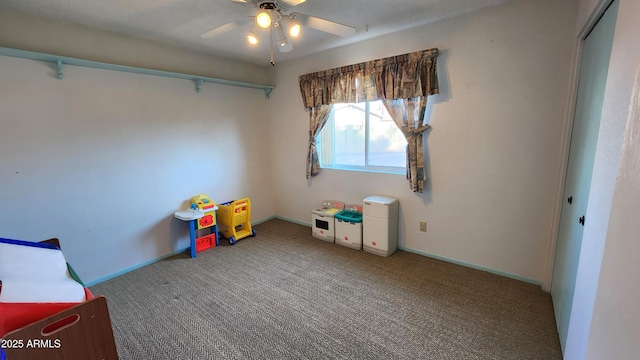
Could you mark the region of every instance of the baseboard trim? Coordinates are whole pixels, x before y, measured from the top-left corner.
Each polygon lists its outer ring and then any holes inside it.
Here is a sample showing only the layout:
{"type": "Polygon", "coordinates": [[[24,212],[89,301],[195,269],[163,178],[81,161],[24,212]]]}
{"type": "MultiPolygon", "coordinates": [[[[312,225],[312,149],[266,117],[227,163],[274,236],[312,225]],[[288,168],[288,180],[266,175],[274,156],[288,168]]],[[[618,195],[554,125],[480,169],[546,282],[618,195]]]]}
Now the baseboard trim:
{"type": "Polygon", "coordinates": [[[167,258],[187,251],[189,247],[183,249],[175,251],[143,262],[121,270],[115,272],[91,281],[85,283],[85,287],[90,287],[124,274],[135,270],[167,258]]]}
{"type": "Polygon", "coordinates": [[[274,218],[289,222],[309,227],[312,227],[312,224],[291,218],[290,218],[277,215],[272,218],[274,218]]]}
{"type": "Polygon", "coordinates": [[[474,264],[430,253],[410,248],[403,246],[398,246],[398,249],[431,258],[462,266],[470,268],[487,272],[504,277],[528,283],[542,287],[543,282],[528,278],[518,275],[474,264]]]}
{"type": "MultiPolygon", "coordinates": [[[[481,266],[430,253],[403,246],[398,246],[398,249],[431,258],[466,267],[487,272],[501,276],[532,284],[538,286],[543,287],[543,282],[513,274],[486,267],[481,266]]],[[[277,215],[265,219],[264,221],[274,219],[278,219],[305,226],[312,227],[312,224],[291,218],[277,215]]]]}
{"type": "MultiPolygon", "coordinates": [[[[115,272],[98,278],[91,281],[85,282],[85,287],[90,287],[124,274],[129,272],[162,260],[167,258],[181,253],[186,251],[190,248],[186,246],[186,248],[178,250],[172,252],[140,263],[115,272]]],[[[268,221],[274,219],[278,219],[306,226],[311,227],[311,224],[302,222],[292,219],[275,215],[258,220],[254,221],[253,220],[251,225],[254,226],[268,221]]]]}
{"type": "Polygon", "coordinates": [[[277,218],[278,217],[274,215],[262,219],[253,221],[251,222],[251,226],[258,225],[258,224],[266,222],[273,219],[277,218]]]}
{"type": "MultiPolygon", "coordinates": [[[[473,264],[458,260],[403,246],[398,246],[398,249],[431,258],[466,267],[487,272],[509,278],[539,286],[542,288],[543,282],[490,268],[473,264]]],[[[189,249],[188,247],[143,262],[91,281],[85,283],[86,287],[90,287],[124,274],[181,253],[189,249]]],[[[252,222],[252,226],[269,221],[273,219],[277,219],[309,227],[313,226],[309,223],[291,218],[277,215],[274,215],[261,219],[252,222]]]]}

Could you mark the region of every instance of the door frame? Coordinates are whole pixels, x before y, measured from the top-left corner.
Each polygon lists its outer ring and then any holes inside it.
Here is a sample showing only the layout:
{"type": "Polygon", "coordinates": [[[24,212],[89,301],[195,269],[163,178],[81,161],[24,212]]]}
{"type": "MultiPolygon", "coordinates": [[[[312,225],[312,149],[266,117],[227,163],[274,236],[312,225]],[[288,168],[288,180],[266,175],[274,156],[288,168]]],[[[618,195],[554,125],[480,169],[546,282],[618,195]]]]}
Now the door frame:
{"type": "Polygon", "coordinates": [[[578,89],[584,44],[585,40],[614,0],[599,0],[593,11],[583,27],[577,34],[576,41],[573,53],[571,69],[571,81],[565,109],[565,124],[563,130],[563,140],[561,146],[562,160],[558,164],[558,172],[560,175],[556,184],[555,193],[556,203],[554,204],[553,217],[553,222],[550,231],[549,238],[551,239],[547,251],[547,261],[545,274],[542,286],[543,291],[551,293],[554,266],[562,208],[564,201],[564,189],[566,181],[571,139],[573,128],[578,89]]]}

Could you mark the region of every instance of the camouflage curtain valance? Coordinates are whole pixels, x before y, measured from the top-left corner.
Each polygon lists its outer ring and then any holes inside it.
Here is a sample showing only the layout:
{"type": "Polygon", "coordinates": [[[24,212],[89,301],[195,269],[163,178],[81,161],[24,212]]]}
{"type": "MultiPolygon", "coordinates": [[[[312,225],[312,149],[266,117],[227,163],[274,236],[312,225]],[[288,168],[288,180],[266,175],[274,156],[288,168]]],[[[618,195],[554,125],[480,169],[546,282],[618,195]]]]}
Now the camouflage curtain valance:
{"type": "Polygon", "coordinates": [[[424,97],[438,93],[437,64],[438,48],[430,49],[336,68],[300,76],[299,81],[304,107],[308,109],[322,105],[330,105],[336,103],[354,103],[384,99],[391,100],[424,97]]]}

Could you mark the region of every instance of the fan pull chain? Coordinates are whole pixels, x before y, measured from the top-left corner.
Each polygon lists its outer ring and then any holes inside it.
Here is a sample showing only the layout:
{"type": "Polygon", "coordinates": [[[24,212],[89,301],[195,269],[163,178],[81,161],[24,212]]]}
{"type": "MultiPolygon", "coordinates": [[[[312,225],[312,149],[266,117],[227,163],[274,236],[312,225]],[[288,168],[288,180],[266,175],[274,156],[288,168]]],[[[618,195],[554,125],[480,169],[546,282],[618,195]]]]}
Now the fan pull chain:
{"type": "Polygon", "coordinates": [[[270,29],[270,62],[272,66],[275,66],[274,56],[273,45],[273,26],[271,26],[270,29]]]}

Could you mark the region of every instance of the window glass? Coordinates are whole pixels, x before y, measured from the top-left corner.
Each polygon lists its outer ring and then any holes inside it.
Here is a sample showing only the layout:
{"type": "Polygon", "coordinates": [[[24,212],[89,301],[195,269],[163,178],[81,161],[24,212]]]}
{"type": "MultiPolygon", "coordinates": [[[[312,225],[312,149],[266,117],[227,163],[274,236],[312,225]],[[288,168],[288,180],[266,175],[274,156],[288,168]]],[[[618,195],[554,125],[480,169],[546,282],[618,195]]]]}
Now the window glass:
{"type": "Polygon", "coordinates": [[[365,166],[365,103],[359,104],[338,104],[333,107],[334,125],[335,130],[334,135],[334,165],[361,166],[365,166]]]}
{"type": "Polygon", "coordinates": [[[349,104],[334,104],[330,116],[319,137],[319,150],[321,166],[325,168],[345,169],[383,172],[404,173],[406,164],[406,141],[403,135],[388,113],[382,101],[349,104]]]}
{"type": "Polygon", "coordinates": [[[407,143],[405,137],[394,122],[381,101],[370,102],[369,123],[370,130],[369,141],[369,150],[368,165],[379,166],[406,167],[406,147],[407,143]]]}

